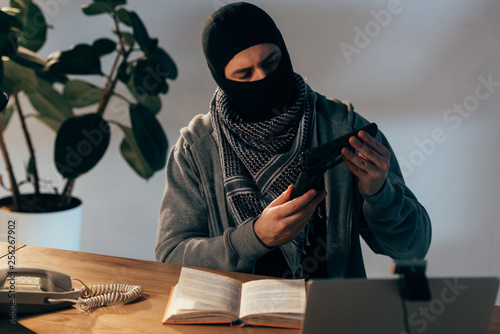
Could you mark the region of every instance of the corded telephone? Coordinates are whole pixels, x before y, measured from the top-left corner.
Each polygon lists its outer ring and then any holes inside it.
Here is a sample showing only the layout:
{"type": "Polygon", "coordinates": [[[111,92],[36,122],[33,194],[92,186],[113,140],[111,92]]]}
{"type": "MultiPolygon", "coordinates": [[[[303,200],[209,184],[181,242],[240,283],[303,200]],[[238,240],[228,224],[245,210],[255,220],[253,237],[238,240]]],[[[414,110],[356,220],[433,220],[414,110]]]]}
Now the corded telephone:
{"type": "Polygon", "coordinates": [[[80,289],[72,287],[71,278],[65,274],[59,271],[35,265],[16,265],[15,269],[7,265],[0,265],[0,313],[10,312],[21,313],[33,313],[44,312],[69,306],[74,304],[79,309],[85,311],[101,306],[119,303],[127,303],[140,297],[144,289],[140,286],[120,284],[108,284],[89,287],[79,280],[85,286],[80,289]]]}

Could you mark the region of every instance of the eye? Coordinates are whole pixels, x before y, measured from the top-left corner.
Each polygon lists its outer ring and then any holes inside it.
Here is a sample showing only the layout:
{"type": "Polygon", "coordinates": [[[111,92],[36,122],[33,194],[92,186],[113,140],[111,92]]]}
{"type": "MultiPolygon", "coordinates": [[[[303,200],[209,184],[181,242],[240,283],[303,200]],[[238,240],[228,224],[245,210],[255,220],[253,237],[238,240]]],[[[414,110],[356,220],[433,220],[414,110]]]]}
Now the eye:
{"type": "Polygon", "coordinates": [[[279,63],[280,57],[279,57],[276,55],[271,58],[266,60],[263,65],[269,67],[273,67],[277,65],[279,63]]]}
{"type": "Polygon", "coordinates": [[[281,59],[281,55],[276,53],[271,55],[267,58],[261,63],[262,68],[265,69],[268,74],[274,71],[278,66],[281,59]]]}
{"type": "Polygon", "coordinates": [[[238,74],[238,79],[242,80],[247,79],[249,79],[251,77],[252,73],[253,72],[249,70],[244,72],[242,72],[239,76],[238,74]]]}

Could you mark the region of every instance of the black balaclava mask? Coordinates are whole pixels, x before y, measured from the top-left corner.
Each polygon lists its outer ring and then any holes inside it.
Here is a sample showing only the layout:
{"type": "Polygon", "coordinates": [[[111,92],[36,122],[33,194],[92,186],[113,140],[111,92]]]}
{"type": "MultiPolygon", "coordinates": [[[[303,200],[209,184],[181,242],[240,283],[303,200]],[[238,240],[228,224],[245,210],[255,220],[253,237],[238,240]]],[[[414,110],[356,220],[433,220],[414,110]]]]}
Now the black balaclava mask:
{"type": "Polygon", "coordinates": [[[291,103],[294,96],[295,84],[293,68],[282,36],[271,17],[257,6],[247,3],[239,2],[225,5],[212,14],[206,22],[202,37],[203,50],[210,70],[217,84],[226,94],[238,113],[244,118],[251,122],[269,119],[281,113],[284,107],[291,103]],[[261,80],[250,82],[240,82],[226,79],[224,71],[227,64],[237,53],[250,47],[262,43],[271,43],[277,45],[281,51],[281,59],[276,69],[261,80]]]}

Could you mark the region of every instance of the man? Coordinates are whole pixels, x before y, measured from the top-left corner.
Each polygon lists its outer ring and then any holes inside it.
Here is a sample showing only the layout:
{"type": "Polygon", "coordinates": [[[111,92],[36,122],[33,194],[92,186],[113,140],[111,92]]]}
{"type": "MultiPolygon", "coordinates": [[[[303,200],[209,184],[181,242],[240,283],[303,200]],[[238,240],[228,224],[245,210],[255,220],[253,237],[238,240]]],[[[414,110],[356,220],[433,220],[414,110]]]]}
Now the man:
{"type": "Polygon", "coordinates": [[[299,161],[301,152],[364,126],[369,122],[355,112],[350,104],[328,99],[312,90],[293,69],[282,35],[271,18],[259,8],[247,3],[232,3],[221,8],[208,19],[202,37],[204,53],[211,73],[218,85],[208,114],[195,117],[187,128],[181,129],[181,137],[171,152],[167,163],[165,191],[161,207],[155,256],[158,261],[194,266],[291,278],[334,277],[366,277],[359,236],[363,237],[374,251],[398,259],[424,258],[430,245],[431,227],[427,213],[404,183],[398,164],[386,139],[380,131],[374,138],[363,131],[349,141],[358,153],[343,149],[342,154],[345,162],[330,170],[324,176],[324,189],[312,189],[300,197],[290,200],[290,195],[299,172],[299,161]]]}

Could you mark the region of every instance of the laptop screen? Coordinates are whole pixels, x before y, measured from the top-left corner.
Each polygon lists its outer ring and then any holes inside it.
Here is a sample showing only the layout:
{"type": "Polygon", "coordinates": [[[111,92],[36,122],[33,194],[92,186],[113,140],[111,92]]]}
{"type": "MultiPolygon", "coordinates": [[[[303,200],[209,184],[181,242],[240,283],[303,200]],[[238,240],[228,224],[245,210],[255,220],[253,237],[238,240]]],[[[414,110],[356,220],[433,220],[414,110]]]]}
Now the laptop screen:
{"type": "Polygon", "coordinates": [[[431,300],[426,302],[404,301],[400,296],[398,278],[393,279],[311,280],[308,286],[308,294],[305,318],[303,330],[303,334],[324,333],[388,333],[403,334],[408,332],[413,333],[435,334],[452,333],[472,333],[477,334],[488,333],[492,313],[498,290],[499,280],[495,277],[478,277],[474,278],[432,278],[428,279],[431,292],[431,300]]]}

